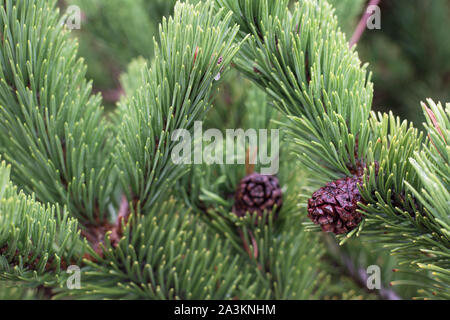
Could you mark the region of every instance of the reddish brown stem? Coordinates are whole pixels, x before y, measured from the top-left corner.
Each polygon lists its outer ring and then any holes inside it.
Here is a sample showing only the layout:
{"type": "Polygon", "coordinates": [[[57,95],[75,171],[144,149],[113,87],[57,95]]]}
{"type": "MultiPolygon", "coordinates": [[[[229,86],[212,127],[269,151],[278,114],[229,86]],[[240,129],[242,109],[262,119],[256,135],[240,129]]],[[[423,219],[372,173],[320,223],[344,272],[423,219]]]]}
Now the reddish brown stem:
{"type": "Polygon", "coordinates": [[[245,166],[246,170],[246,175],[249,175],[253,173],[254,171],[255,165],[255,161],[258,149],[256,147],[253,149],[253,153],[250,147],[247,149],[246,156],[245,166]],[[250,156],[251,151],[252,153],[250,156]]]}
{"type": "MultiPolygon", "coordinates": [[[[101,257],[103,254],[100,244],[104,243],[106,233],[111,231],[110,238],[111,244],[115,247],[117,246],[123,234],[122,225],[122,221],[126,224],[128,220],[130,213],[128,200],[124,194],[121,200],[121,204],[118,212],[118,216],[115,224],[111,224],[106,221],[100,225],[91,225],[87,226],[87,230],[82,230],[81,234],[88,240],[95,251],[101,257]]],[[[84,258],[94,261],[95,259],[87,254],[84,258]]]]}
{"type": "Polygon", "coordinates": [[[434,126],[440,135],[444,140],[447,143],[445,139],[445,137],[442,132],[438,122],[435,115],[432,110],[425,105],[423,105],[434,126]]]}
{"type": "Polygon", "coordinates": [[[247,252],[251,259],[252,258],[257,259],[258,255],[258,248],[256,240],[251,231],[249,231],[249,233],[251,238],[253,249],[253,253],[250,249],[242,231],[240,230],[239,229],[239,233],[244,246],[245,251],[247,252]]]}

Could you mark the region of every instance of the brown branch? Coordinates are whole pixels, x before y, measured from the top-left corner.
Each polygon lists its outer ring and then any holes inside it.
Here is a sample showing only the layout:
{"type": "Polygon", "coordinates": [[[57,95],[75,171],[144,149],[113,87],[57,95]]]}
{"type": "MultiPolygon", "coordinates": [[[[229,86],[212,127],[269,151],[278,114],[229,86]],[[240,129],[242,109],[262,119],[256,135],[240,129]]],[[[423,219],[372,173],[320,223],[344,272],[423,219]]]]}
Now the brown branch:
{"type": "MultiPolygon", "coordinates": [[[[101,224],[92,224],[86,225],[86,229],[81,231],[82,236],[84,236],[89,242],[96,253],[101,257],[103,257],[103,251],[100,244],[104,244],[106,235],[109,231],[110,233],[109,239],[112,246],[117,247],[121,237],[123,236],[123,232],[122,225],[127,223],[131,212],[129,208],[129,203],[127,197],[123,194],[117,218],[115,223],[111,224],[106,220],[101,224]]],[[[93,257],[86,253],[85,258],[92,261],[96,261],[94,257],[93,257]]]]}
{"type": "Polygon", "coordinates": [[[239,233],[242,241],[243,243],[244,249],[248,254],[251,259],[255,259],[256,260],[258,256],[258,246],[256,240],[251,231],[249,231],[249,232],[251,239],[253,248],[253,252],[251,251],[249,246],[246,240],[242,231],[242,230],[239,229],[239,233]]]}
{"type": "Polygon", "coordinates": [[[258,150],[257,147],[254,148],[250,160],[250,156],[251,148],[249,147],[246,152],[246,158],[245,163],[246,175],[249,175],[253,173],[254,171],[256,161],[255,161],[258,150]]]}

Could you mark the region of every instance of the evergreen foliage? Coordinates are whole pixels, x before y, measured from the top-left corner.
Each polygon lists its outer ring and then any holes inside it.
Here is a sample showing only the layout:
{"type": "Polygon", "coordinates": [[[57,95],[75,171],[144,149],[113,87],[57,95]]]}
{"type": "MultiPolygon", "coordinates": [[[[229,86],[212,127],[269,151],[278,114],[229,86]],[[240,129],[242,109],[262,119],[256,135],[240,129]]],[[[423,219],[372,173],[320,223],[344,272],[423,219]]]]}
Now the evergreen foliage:
{"type": "Polygon", "coordinates": [[[71,215],[85,221],[93,221],[97,218],[104,218],[114,185],[110,153],[112,148],[100,104],[100,97],[91,95],[91,84],[84,79],[85,69],[82,59],[77,59],[76,44],[59,22],[59,13],[54,7],[55,1],[39,1],[35,2],[2,0],[0,8],[1,17],[0,31],[3,36],[0,53],[1,68],[0,73],[0,151],[5,160],[13,165],[12,180],[27,193],[34,193],[40,202],[66,205],[71,215]]]}
{"type": "MultiPolygon", "coordinates": [[[[445,213],[434,215],[421,207],[423,198],[414,198],[410,189],[421,189],[420,174],[415,160],[422,147],[422,135],[412,126],[391,115],[369,115],[372,98],[372,84],[355,53],[350,49],[331,14],[331,7],[324,1],[301,1],[290,15],[285,3],[278,2],[279,6],[248,1],[216,0],[222,5],[234,11],[237,23],[244,23],[245,28],[252,34],[251,39],[241,51],[237,63],[241,70],[267,91],[274,100],[274,105],[292,119],[292,124],[287,125],[294,142],[299,148],[298,154],[302,162],[318,176],[323,176],[325,181],[336,179],[342,174],[349,175],[356,169],[358,160],[369,165],[361,190],[366,204],[360,204],[361,210],[367,217],[358,228],[347,234],[343,240],[363,231],[377,235],[377,241],[385,242],[392,253],[407,256],[407,262],[415,265],[418,271],[425,268],[425,261],[437,263],[428,265],[424,277],[429,283],[421,292],[425,297],[438,296],[446,299],[448,292],[448,279],[446,274],[448,266],[448,203],[444,204],[445,213]],[[242,22],[240,17],[255,16],[254,23],[242,22]],[[429,251],[427,258],[418,257],[429,251]],[[320,45],[316,48],[311,43],[320,45]]],[[[432,206],[444,203],[449,186],[443,185],[433,197],[445,197],[432,206]]],[[[434,107],[442,123],[446,121],[442,107],[434,107]]],[[[448,164],[443,157],[437,159],[446,170],[443,176],[448,176],[448,164]]],[[[439,141],[441,148],[448,148],[443,133],[439,141]]],[[[435,127],[446,127],[437,123],[435,127]]],[[[445,154],[449,150],[441,150],[445,154]]]]}
{"type": "Polygon", "coordinates": [[[58,208],[45,206],[37,202],[34,198],[17,191],[17,187],[13,186],[9,179],[10,169],[3,161],[0,166],[0,281],[22,281],[40,285],[53,285],[58,284],[60,274],[64,273],[62,269],[69,262],[73,261],[82,245],[79,236],[77,221],[69,217],[67,212],[61,212],[58,208]]]}
{"type": "Polygon", "coordinates": [[[195,7],[177,3],[173,18],[164,19],[160,28],[161,48],[155,43],[155,58],[149,70],[142,73],[140,84],[136,85],[137,91],[119,106],[120,117],[118,147],[119,154],[117,160],[120,172],[120,179],[130,200],[134,197],[139,201],[143,212],[147,211],[155,202],[187,169],[170,161],[171,153],[179,138],[176,134],[175,129],[192,129],[195,121],[203,118],[210,105],[210,95],[217,74],[225,71],[240,46],[234,45],[234,38],[237,32],[237,27],[230,25],[231,15],[222,10],[214,15],[212,2],[195,7]]]}
{"type": "Polygon", "coordinates": [[[349,174],[348,163],[356,167],[356,159],[365,154],[367,129],[362,123],[368,116],[371,105],[372,87],[365,67],[361,67],[359,60],[355,52],[349,49],[345,37],[338,29],[336,18],[332,14],[332,7],[325,2],[318,6],[312,1],[304,1],[297,3],[290,15],[286,2],[278,2],[217,1],[235,12],[243,10],[242,15],[248,21],[259,21],[247,27],[252,34],[252,41],[248,41],[239,53],[236,63],[242,71],[268,92],[277,107],[293,120],[292,129],[298,150],[304,159],[303,163],[326,181],[336,177],[342,172],[349,174]],[[359,141],[357,154],[354,153],[357,137],[359,141]],[[324,166],[317,166],[318,161],[324,166]]]}
{"type": "MultiPolygon", "coordinates": [[[[110,118],[103,110],[101,97],[92,93],[92,83],[86,79],[87,66],[78,56],[78,44],[63,25],[55,0],[0,0],[0,155],[5,162],[0,163],[0,297],[15,298],[140,299],[257,299],[410,298],[449,299],[450,182],[449,175],[450,106],[428,100],[422,107],[427,121],[424,132],[391,113],[373,112],[373,85],[367,64],[362,64],[355,48],[350,48],[332,7],[326,0],[302,0],[292,4],[287,0],[214,0],[185,2],[163,1],[69,1],[81,6],[86,16],[86,38],[82,40],[82,55],[94,41],[103,53],[87,61],[102,60],[105,53],[120,71],[128,69],[119,79],[124,93],[110,118]],[[252,153],[243,140],[237,143],[234,164],[175,164],[170,158],[181,137],[178,129],[194,130],[194,122],[201,120],[206,127],[256,129],[282,129],[279,178],[283,194],[283,206],[260,216],[247,213],[243,218],[233,213],[233,195],[241,179],[262,167],[248,164],[252,153]],[[359,189],[364,201],[357,206],[365,218],[356,229],[335,239],[315,231],[319,228],[306,220],[306,202],[313,192],[327,182],[355,174],[360,169],[364,175],[359,189]],[[396,273],[383,270],[383,291],[369,293],[359,272],[371,264],[380,264],[396,273]],[[82,268],[82,286],[78,291],[66,288],[67,267],[73,264],[82,268]],[[387,288],[389,284],[409,285],[394,292],[387,288]],[[163,17],[158,29],[152,24],[163,17]]],[[[337,14],[355,21],[363,0],[348,13],[349,1],[329,1],[337,7],[337,14]]],[[[352,25],[342,25],[347,34],[352,25]]],[[[268,151],[275,141],[267,140],[268,151]]]]}

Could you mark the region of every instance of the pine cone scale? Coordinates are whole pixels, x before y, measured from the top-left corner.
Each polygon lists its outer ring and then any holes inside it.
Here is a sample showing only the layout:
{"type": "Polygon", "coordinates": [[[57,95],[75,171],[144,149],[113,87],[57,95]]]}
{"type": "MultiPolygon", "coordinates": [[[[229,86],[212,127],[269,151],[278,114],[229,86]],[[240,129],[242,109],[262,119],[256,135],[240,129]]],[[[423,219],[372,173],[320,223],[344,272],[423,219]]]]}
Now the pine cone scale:
{"type": "Polygon", "coordinates": [[[278,180],[275,176],[263,175],[253,173],[242,179],[235,194],[235,202],[233,208],[234,213],[239,216],[244,216],[247,212],[252,213],[256,213],[261,216],[265,210],[270,211],[277,205],[277,212],[282,204],[282,192],[278,180]]]}
{"type": "Polygon", "coordinates": [[[323,187],[313,193],[312,197],[308,202],[308,217],[315,223],[321,226],[322,230],[326,232],[332,232],[336,234],[341,234],[349,232],[358,226],[362,219],[362,215],[357,210],[357,203],[363,201],[358,188],[358,184],[362,182],[361,177],[348,177],[328,183],[323,187]]]}

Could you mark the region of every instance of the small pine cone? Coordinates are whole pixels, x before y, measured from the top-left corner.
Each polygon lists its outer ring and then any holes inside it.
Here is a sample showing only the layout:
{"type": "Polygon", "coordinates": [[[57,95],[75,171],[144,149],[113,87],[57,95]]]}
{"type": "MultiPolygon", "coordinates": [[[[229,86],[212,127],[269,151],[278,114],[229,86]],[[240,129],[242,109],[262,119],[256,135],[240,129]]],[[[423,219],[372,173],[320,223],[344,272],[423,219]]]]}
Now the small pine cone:
{"type": "Polygon", "coordinates": [[[252,213],[256,213],[261,217],[265,209],[269,212],[273,209],[276,204],[278,212],[282,205],[282,193],[277,176],[262,175],[257,173],[253,173],[242,179],[235,194],[235,201],[232,211],[239,217],[245,216],[246,212],[252,213]]]}
{"type": "Polygon", "coordinates": [[[362,215],[357,212],[357,202],[363,202],[358,188],[358,184],[362,184],[362,177],[356,176],[341,179],[328,183],[323,187],[316,191],[308,202],[308,217],[315,223],[320,225],[323,231],[338,234],[346,233],[356,228],[362,219],[362,215]]]}

